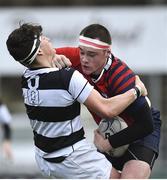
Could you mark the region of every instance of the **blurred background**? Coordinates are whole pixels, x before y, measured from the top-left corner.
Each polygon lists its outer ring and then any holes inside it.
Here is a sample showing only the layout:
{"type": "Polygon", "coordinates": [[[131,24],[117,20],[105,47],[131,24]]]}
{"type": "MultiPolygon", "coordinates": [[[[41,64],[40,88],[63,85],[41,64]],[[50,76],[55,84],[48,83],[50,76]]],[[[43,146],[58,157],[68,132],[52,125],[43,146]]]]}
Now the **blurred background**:
{"type": "MultiPolygon", "coordinates": [[[[166,94],[167,90],[167,48],[166,44],[167,40],[167,0],[46,0],[0,0],[0,63],[0,96],[9,108],[13,118],[12,125],[13,135],[12,140],[12,144],[14,159],[11,161],[6,160],[1,152],[1,145],[0,148],[0,178],[45,178],[40,173],[35,163],[34,154],[32,132],[30,128],[29,121],[26,115],[22,97],[21,87],[20,83],[21,79],[21,75],[24,69],[21,65],[15,62],[9,55],[6,48],[6,40],[9,34],[14,28],[18,27],[19,22],[32,22],[39,23],[43,26],[44,32],[53,42],[55,47],[66,46],[77,46],[79,32],[87,25],[91,23],[99,23],[105,25],[111,32],[113,44],[112,49],[113,53],[128,64],[133,69],[135,73],[139,74],[146,86],[149,92],[149,97],[154,107],[160,109],[162,122],[162,131],[159,157],[155,164],[151,178],[167,178],[167,144],[167,98],[166,94]]],[[[91,142],[93,137],[92,131],[96,126],[86,109],[82,106],[82,112],[83,122],[86,127],[86,134],[91,142]]]]}

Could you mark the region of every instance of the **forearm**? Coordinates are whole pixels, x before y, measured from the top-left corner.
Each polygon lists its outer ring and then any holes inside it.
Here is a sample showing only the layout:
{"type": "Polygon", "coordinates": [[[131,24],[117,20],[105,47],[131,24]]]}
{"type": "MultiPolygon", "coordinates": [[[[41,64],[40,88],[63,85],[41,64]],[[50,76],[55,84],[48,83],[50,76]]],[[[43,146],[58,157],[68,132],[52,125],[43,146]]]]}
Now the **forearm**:
{"type": "Polygon", "coordinates": [[[137,96],[136,97],[136,93],[134,89],[130,89],[130,90],[124,93],[125,94],[118,95],[108,99],[110,101],[105,101],[106,106],[106,110],[108,113],[107,118],[110,118],[118,115],[123,111],[132,103],[136,100],[137,96]]]}
{"type": "Polygon", "coordinates": [[[144,137],[151,133],[153,130],[153,123],[151,111],[147,103],[145,103],[133,116],[133,117],[135,120],[135,121],[132,125],[125,129],[114,135],[109,138],[109,143],[110,141],[111,146],[115,148],[123,145],[132,143],[134,141],[144,137]]]}
{"type": "Polygon", "coordinates": [[[136,90],[132,88],[132,89],[128,91],[123,94],[112,97],[107,99],[102,97],[96,90],[92,90],[91,94],[89,96],[85,102],[84,103],[88,109],[95,113],[99,116],[105,118],[111,118],[119,114],[127,108],[131,103],[135,101],[137,97],[136,94],[136,90]]]}

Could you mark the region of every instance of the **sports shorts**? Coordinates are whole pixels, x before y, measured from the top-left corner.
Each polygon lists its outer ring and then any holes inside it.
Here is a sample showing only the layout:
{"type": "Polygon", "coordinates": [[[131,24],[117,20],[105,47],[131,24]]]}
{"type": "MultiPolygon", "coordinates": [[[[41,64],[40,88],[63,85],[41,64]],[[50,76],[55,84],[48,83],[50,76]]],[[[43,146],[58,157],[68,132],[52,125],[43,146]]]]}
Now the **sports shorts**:
{"type": "Polygon", "coordinates": [[[116,168],[116,169],[121,171],[122,170],[125,163],[131,160],[139,160],[149,163],[151,170],[153,166],[156,159],[158,155],[157,152],[156,152],[149,148],[138,144],[133,143],[133,144],[130,145],[125,153],[120,157],[112,157],[107,154],[105,154],[106,158],[112,163],[112,166],[116,168]]]}
{"type": "Polygon", "coordinates": [[[49,176],[54,178],[73,179],[81,179],[79,178],[86,179],[109,179],[112,167],[111,163],[107,160],[105,156],[97,151],[93,146],[85,141],[82,145],[76,149],[68,156],[59,162],[54,162],[54,158],[52,158],[52,162],[44,159],[43,157],[38,154],[40,153],[36,153],[35,158],[36,156],[36,161],[40,169],[44,175],[45,176],[49,176]]]}

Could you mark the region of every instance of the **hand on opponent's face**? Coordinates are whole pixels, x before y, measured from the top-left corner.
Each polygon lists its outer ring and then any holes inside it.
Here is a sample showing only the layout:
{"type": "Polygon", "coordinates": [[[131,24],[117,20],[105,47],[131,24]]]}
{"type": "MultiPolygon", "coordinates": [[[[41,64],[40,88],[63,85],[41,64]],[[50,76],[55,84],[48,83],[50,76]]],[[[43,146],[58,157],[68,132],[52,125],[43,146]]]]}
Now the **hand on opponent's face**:
{"type": "Polygon", "coordinates": [[[63,55],[58,55],[56,53],[52,61],[53,68],[54,67],[58,67],[56,68],[61,69],[67,67],[71,67],[72,65],[72,64],[69,59],[65,56],[63,55]]]}

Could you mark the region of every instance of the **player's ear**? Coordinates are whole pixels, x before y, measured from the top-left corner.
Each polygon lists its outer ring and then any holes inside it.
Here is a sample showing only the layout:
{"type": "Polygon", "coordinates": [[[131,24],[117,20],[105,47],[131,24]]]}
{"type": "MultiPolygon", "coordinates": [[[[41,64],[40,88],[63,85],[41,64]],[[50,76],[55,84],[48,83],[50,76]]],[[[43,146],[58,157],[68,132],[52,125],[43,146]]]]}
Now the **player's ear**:
{"type": "Polygon", "coordinates": [[[111,47],[108,49],[107,50],[108,55],[112,54],[111,53],[111,47]]]}
{"type": "Polygon", "coordinates": [[[44,52],[40,49],[42,48],[40,48],[37,55],[42,55],[43,53],[44,52]]]}
{"type": "Polygon", "coordinates": [[[112,50],[109,49],[105,50],[105,56],[108,57],[110,56],[111,52],[111,51],[112,50]]]}

